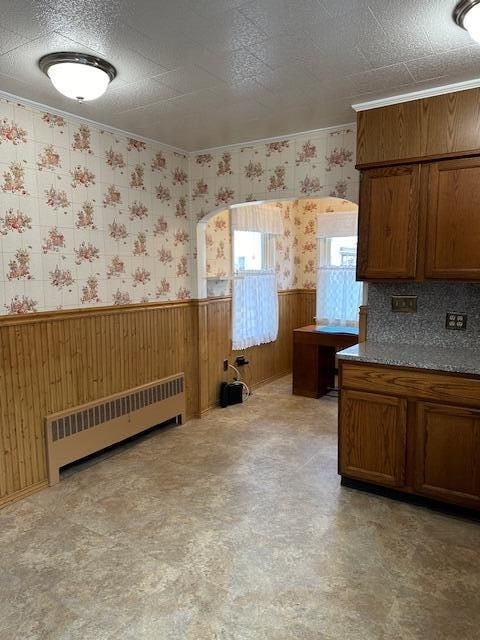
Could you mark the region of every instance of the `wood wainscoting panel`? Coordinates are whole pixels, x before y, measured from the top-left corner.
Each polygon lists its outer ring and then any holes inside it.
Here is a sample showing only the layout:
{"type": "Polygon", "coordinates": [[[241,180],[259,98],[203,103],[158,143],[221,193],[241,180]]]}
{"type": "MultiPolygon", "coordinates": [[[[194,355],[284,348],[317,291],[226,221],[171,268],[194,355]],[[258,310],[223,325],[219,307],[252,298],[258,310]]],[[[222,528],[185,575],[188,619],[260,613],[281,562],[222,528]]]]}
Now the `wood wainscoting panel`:
{"type": "MultiPolygon", "coordinates": [[[[231,363],[239,352],[231,351],[231,298],[98,308],[42,313],[26,316],[0,317],[0,506],[24,496],[47,485],[47,473],[44,437],[44,420],[46,416],[145,384],[181,371],[185,372],[187,417],[193,417],[217,404],[220,381],[225,379],[222,362],[226,357],[231,363]]],[[[293,329],[311,323],[315,312],[315,291],[295,290],[279,293],[280,315],[279,337],[276,342],[244,350],[251,363],[244,371],[247,382],[253,386],[291,371],[293,329]]]]}
{"type": "Polygon", "coordinates": [[[198,330],[195,303],[152,305],[147,308],[114,308],[82,314],[38,315],[30,322],[24,317],[16,323],[10,318],[0,321],[1,370],[0,375],[0,504],[9,502],[14,495],[23,496],[30,487],[42,487],[47,479],[44,433],[45,416],[179,372],[185,370],[186,382],[187,415],[191,416],[198,413],[198,330]]]}
{"type": "Polygon", "coordinates": [[[298,291],[296,304],[297,304],[297,328],[315,323],[316,309],[316,290],[312,289],[304,289],[298,291]]]}
{"type": "MultiPolygon", "coordinates": [[[[238,355],[245,354],[251,364],[244,367],[241,373],[249,386],[254,386],[290,372],[292,365],[293,329],[310,324],[315,313],[315,290],[292,290],[279,292],[279,332],[277,341],[239,351],[232,351],[231,330],[231,297],[210,299],[208,305],[207,333],[208,337],[208,358],[206,375],[208,380],[208,406],[201,408],[204,411],[218,404],[220,383],[228,378],[223,369],[223,362],[226,358],[232,365],[238,355]]],[[[228,380],[232,380],[232,373],[230,369],[228,380]]]]}

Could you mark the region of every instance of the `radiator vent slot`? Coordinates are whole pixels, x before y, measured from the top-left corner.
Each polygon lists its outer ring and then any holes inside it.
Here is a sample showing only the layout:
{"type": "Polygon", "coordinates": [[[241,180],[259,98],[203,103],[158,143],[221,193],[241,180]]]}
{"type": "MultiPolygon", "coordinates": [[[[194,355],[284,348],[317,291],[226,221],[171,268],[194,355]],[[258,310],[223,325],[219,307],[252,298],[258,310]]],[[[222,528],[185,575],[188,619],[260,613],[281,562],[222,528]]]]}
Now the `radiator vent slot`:
{"type": "Polygon", "coordinates": [[[51,425],[53,442],[94,427],[100,426],[112,420],[143,409],[153,404],[160,402],[178,394],[182,394],[184,390],[184,380],[182,376],[142,390],[127,394],[115,399],[97,404],[84,410],[75,412],[52,421],[51,425]]]}
{"type": "Polygon", "coordinates": [[[185,391],[184,373],[179,373],[164,379],[114,395],[46,417],[45,434],[46,438],[49,479],[50,486],[59,480],[59,469],[66,464],[79,459],[172,418],[177,418],[177,422],[182,423],[185,415],[185,391]]]}

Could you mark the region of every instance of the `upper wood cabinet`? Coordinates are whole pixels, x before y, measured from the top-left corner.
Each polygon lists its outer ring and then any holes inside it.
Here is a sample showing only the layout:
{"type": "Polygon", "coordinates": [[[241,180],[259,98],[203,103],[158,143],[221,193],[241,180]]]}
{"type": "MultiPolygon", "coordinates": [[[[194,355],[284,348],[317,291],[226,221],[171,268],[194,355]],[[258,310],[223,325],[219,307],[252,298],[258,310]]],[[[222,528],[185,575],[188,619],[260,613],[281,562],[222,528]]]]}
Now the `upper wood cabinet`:
{"type": "Polygon", "coordinates": [[[463,91],[358,112],[357,123],[357,166],[361,168],[406,162],[432,160],[443,157],[474,155],[480,153],[480,88],[463,91]]]}
{"type": "Polygon", "coordinates": [[[384,395],[346,390],[342,390],[340,407],[339,456],[339,471],[343,475],[392,487],[402,487],[405,482],[405,467],[407,408],[406,400],[384,395]]]}
{"type": "Polygon", "coordinates": [[[428,194],[426,242],[425,277],[430,279],[459,280],[480,280],[480,157],[438,162],[430,165],[428,172],[428,194]]]}
{"type": "Polygon", "coordinates": [[[357,279],[415,279],[416,272],[420,193],[420,168],[417,164],[362,171],[360,194],[358,258],[357,259],[357,279]]]}
{"type": "Polygon", "coordinates": [[[357,147],[357,165],[361,170],[357,272],[358,280],[415,280],[436,279],[480,282],[480,88],[363,111],[358,114],[357,147]]]}
{"type": "Polygon", "coordinates": [[[424,402],[418,402],[417,407],[414,488],[416,492],[436,498],[478,508],[480,507],[480,411],[461,407],[424,402]]]}
{"type": "Polygon", "coordinates": [[[402,165],[362,171],[360,194],[357,263],[357,279],[362,280],[435,280],[480,281],[480,156],[424,164],[402,165]]]}
{"type": "Polygon", "coordinates": [[[359,112],[357,118],[357,165],[361,166],[375,163],[379,164],[411,158],[416,159],[421,155],[421,137],[418,105],[416,101],[412,101],[366,111],[359,112]]]}
{"type": "Polygon", "coordinates": [[[450,93],[418,101],[418,117],[421,124],[420,147],[419,157],[430,159],[455,155],[460,156],[480,152],[480,89],[473,89],[465,91],[450,93]]]}

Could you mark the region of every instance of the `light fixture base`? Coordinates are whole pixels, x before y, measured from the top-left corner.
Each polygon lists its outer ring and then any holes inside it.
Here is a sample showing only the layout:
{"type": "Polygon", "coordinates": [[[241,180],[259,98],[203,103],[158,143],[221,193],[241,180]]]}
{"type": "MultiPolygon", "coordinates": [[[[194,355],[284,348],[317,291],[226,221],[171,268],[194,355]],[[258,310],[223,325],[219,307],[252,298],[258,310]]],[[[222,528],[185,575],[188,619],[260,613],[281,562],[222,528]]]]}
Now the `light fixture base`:
{"type": "Polygon", "coordinates": [[[89,54],[70,52],[57,52],[53,53],[47,54],[40,58],[38,63],[40,70],[48,76],[48,70],[52,65],[62,63],[70,63],[83,64],[88,66],[95,67],[105,72],[108,76],[111,82],[117,75],[117,71],[113,65],[104,59],[89,54]]]}
{"type": "Polygon", "coordinates": [[[461,0],[456,6],[453,13],[453,17],[457,25],[464,29],[465,29],[464,23],[464,19],[468,12],[474,7],[480,3],[480,0],[461,0]]]}
{"type": "Polygon", "coordinates": [[[81,102],[95,100],[104,94],[108,86],[117,75],[115,67],[107,61],[92,55],[74,52],[54,52],[41,57],[38,63],[41,70],[51,81],[56,90],[68,98],[81,102]]]}

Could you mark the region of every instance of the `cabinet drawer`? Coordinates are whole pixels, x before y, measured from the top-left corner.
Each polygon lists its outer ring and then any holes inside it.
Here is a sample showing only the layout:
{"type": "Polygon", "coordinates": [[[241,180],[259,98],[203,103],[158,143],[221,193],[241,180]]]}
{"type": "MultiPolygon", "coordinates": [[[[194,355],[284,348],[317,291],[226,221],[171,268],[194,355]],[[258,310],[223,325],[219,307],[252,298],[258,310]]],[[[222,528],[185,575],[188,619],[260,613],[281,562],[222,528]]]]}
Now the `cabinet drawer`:
{"type": "Polygon", "coordinates": [[[427,371],[389,367],[384,367],[373,365],[353,364],[346,362],[341,362],[341,384],[343,388],[384,393],[411,398],[430,399],[475,407],[480,407],[480,379],[433,373],[427,371]]]}

